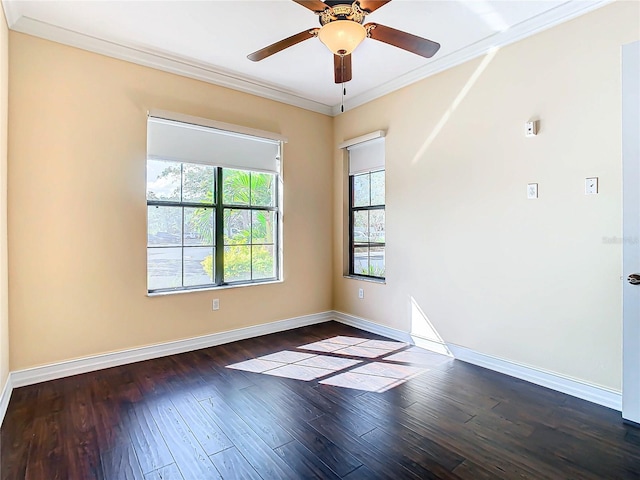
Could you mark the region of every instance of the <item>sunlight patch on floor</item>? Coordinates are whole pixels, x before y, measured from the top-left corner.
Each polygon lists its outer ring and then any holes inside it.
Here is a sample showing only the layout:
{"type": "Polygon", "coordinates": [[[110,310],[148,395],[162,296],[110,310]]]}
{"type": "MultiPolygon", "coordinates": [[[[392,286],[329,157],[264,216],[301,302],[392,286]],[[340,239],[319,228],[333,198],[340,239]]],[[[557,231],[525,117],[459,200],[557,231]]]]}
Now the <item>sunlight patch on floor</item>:
{"type": "Polygon", "coordinates": [[[375,340],[366,339],[355,337],[337,336],[322,341],[309,344],[298,347],[300,349],[309,350],[319,352],[329,352],[342,355],[357,356],[368,358],[375,358],[407,346],[407,343],[391,341],[375,340]]]}
{"type": "Polygon", "coordinates": [[[318,380],[319,384],[360,390],[370,392],[383,392],[395,387],[427,371],[424,367],[434,363],[434,354],[411,347],[407,343],[345,336],[337,336],[323,340],[303,345],[294,350],[284,350],[259,357],[228,365],[227,368],[303,381],[318,380]],[[413,363],[418,365],[405,365],[401,363],[413,363]]]}
{"type": "Polygon", "coordinates": [[[231,365],[228,365],[227,368],[236,369],[251,372],[258,373],[262,373],[266,371],[286,365],[286,363],[270,361],[259,358],[255,358],[231,365]]]}
{"type": "Polygon", "coordinates": [[[424,351],[404,351],[395,353],[389,356],[385,357],[385,360],[423,365],[429,365],[433,364],[433,353],[429,353],[423,350],[424,351]]]}
{"type": "Polygon", "coordinates": [[[289,364],[275,369],[264,372],[263,373],[270,375],[305,381],[310,381],[322,377],[330,375],[335,372],[334,370],[294,364],[289,364]]]}

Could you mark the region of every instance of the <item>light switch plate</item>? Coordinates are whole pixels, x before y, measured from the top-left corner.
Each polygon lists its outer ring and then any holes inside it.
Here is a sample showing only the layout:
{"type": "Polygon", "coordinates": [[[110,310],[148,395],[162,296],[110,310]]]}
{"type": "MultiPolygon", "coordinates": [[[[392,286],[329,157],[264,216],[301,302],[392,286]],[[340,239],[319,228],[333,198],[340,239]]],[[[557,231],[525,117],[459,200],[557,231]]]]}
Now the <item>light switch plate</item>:
{"type": "Polygon", "coordinates": [[[598,177],[589,177],[591,178],[586,178],[585,183],[585,194],[588,195],[594,194],[598,194],[598,177]]]}
{"type": "Polygon", "coordinates": [[[530,199],[537,199],[538,197],[538,184],[536,183],[529,183],[527,187],[527,198],[530,199]]]}

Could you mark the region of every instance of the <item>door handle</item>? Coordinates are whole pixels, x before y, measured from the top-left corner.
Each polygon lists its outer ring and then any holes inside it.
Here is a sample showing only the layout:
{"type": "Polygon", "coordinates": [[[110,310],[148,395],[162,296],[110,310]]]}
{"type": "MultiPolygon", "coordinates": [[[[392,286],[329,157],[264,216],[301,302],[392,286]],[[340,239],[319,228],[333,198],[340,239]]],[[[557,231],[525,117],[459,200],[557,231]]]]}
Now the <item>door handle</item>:
{"type": "Polygon", "coordinates": [[[640,285],[640,274],[634,273],[635,274],[630,274],[627,279],[630,284],[635,285],[640,285]]]}

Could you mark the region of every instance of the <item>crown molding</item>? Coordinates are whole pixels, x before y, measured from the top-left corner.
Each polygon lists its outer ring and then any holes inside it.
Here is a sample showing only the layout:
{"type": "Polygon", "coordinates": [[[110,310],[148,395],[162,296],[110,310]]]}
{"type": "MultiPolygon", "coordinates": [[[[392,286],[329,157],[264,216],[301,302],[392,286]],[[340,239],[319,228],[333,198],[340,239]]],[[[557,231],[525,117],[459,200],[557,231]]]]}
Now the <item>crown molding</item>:
{"type": "MultiPolygon", "coordinates": [[[[16,31],[126,61],[213,84],[327,115],[334,116],[341,114],[340,105],[330,106],[301,97],[276,86],[248,78],[190,59],[176,57],[150,49],[128,46],[104,40],[43,22],[25,16],[21,16],[16,2],[1,0],[9,28],[16,31]]],[[[345,110],[353,109],[409,85],[483,55],[496,48],[500,48],[607,5],[614,0],[570,0],[552,9],[513,26],[505,31],[499,32],[469,46],[429,62],[423,67],[414,70],[393,80],[345,101],[345,110]]]]}
{"type": "MultiPolygon", "coordinates": [[[[237,74],[219,69],[190,59],[174,57],[170,55],[144,48],[127,46],[104,40],[33,19],[25,16],[21,16],[8,24],[12,30],[81,49],[144,66],[213,84],[327,115],[332,115],[332,107],[327,105],[304,98],[283,90],[273,85],[269,85],[253,79],[244,78],[237,74]]],[[[2,1],[6,11],[11,9],[13,17],[15,12],[11,2],[2,1]]]]}
{"type": "Polygon", "coordinates": [[[21,16],[16,2],[12,2],[4,0],[2,0],[2,5],[4,12],[8,28],[12,29],[15,24],[21,16]]]}
{"type": "MultiPolygon", "coordinates": [[[[382,85],[349,99],[345,100],[344,107],[346,111],[360,106],[407,86],[478,57],[482,56],[495,49],[511,44],[604,6],[614,1],[612,0],[570,0],[552,9],[513,26],[506,30],[492,35],[469,46],[436,59],[423,66],[382,85]]],[[[332,109],[332,115],[337,117],[341,112],[341,105],[335,105],[332,109]]]]}

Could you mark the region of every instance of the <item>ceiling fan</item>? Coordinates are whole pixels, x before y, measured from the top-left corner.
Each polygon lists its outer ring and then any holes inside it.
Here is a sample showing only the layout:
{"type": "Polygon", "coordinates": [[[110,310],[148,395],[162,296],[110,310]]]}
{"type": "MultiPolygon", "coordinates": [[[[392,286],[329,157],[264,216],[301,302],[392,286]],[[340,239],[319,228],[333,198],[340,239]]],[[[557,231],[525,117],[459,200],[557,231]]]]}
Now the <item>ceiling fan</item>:
{"type": "Polygon", "coordinates": [[[440,44],[424,38],[389,27],[374,23],[363,24],[366,16],[392,0],[356,0],[350,4],[345,0],[292,0],[309,9],[319,16],[321,27],[306,30],[268,46],[248,55],[248,60],[259,61],[310,38],[318,37],[331,51],[334,55],[334,71],[335,83],[344,83],[352,80],[351,53],[365,38],[371,38],[394,46],[430,59],[440,49],[440,44]]]}

